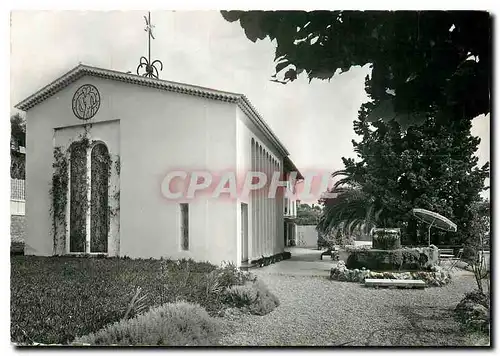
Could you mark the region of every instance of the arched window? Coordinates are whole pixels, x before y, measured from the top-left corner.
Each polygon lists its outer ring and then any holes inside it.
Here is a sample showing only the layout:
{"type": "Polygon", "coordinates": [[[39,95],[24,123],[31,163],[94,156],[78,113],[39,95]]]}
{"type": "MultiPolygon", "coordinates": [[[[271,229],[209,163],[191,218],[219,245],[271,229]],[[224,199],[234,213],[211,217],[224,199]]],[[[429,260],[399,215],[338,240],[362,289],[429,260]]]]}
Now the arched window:
{"type": "Polygon", "coordinates": [[[90,253],[107,253],[108,249],[109,211],[108,206],[108,190],[110,167],[110,157],[106,145],[102,143],[98,143],[91,148],[91,185],[90,214],[90,253]]]}
{"type": "Polygon", "coordinates": [[[86,226],[87,198],[87,154],[85,145],[81,142],[74,142],[70,148],[70,225],[69,229],[70,237],[70,252],[85,252],[86,248],[86,226]]]}

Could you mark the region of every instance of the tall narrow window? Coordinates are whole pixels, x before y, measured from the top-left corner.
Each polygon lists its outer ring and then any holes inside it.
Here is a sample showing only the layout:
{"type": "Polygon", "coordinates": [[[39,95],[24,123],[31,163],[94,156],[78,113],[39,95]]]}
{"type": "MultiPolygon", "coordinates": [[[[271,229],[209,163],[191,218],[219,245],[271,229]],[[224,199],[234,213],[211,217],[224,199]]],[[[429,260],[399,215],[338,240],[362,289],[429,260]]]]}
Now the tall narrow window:
{"type": "Polygon", "coordinates": [[[109,213],[108,208],[108,189],[110,169],[110,158],[107,147],[103,144],[99,143],[92,148],[91,153],[91,188],[90,219],[90,252],[95,253],[108,253],[108,248],[109,213]]]}
{"type": "Polygon", "coordinates": [[[183,250],[189,250],[189,205],[186,203],[182,203],[180,204],[181,216],[181,246],[183,250]]]}
{"type": "Polygon", "coordinates": [[[87,226],[86,222],[87,214],[87,155],[85,145],[76,142],[71,145],[70,180],[70,252],[86,252],[86,232],[87,226]]]}

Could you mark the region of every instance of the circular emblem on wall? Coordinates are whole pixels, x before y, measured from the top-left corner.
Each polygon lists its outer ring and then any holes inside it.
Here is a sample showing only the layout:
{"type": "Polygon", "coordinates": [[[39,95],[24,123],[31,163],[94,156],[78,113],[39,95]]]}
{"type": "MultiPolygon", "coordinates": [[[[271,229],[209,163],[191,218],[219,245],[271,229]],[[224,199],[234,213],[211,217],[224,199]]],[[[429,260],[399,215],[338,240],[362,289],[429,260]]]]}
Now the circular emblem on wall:
{"type": "Polygon", "coordinates": [[[82,120],[88,120],[92,118],[97,112],[100,106],[100,95],[98,89],[94,86],[90,84],[85,84],[78,88],[73,97],[72,102],[72,106],[73,112],[75,116],[82,120]]]}

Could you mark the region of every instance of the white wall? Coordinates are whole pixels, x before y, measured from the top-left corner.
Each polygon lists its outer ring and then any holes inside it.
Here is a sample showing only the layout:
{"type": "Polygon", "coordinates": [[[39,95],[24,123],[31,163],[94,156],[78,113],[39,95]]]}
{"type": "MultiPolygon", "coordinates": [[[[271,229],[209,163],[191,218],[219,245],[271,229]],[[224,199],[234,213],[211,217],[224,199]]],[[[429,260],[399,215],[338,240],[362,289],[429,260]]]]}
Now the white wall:
{"type": "Polygon", "coordinates": [[[316,225],[297,225],[296,236],[296,247],[316,247],[318,240],[318,233],[316,229],[316,225]]]}
{"type": "MultiPolygon", "coordinates": [[[[267,196],[267,190],[251,196],[246,199],[238,199],[238,215],[237,231],[239,232],[241,227],[240,214],[239,210],[242,202],[248,203],[249,233],[249,260],[260,258],[262,255],[269,256],[284,251],[284,239],[283,204],[282,199],[277,194],[275,199],[266,199],[263,193],[267,196]],[[268,235],[274,237],[269,239],[268,235]],[[258,225],[256,219],[260,222],[258,225]]],[[[237,156],[237,164],[239,177],[243,177],[248,172],[252,170],[252,162],[251,143],[253,139],[266,150],[269,155],[279,164],[279,168],[282,172],[283,161],[283,157],[274,146],[257,128],[240,108],[236,108],[236,113],[238,120],[236,121],[237,143],[238,147],[237,156]]],[[[241,261],[241,239],[238,237],[238,261],[241,261]]],[[[272,171],[272,167],[266,166],[268,171],[272,171]]]]}
{"type": "Polygon", "coordinates": [[[53,129],[82,124],[73,114],[71,107],[72,96],[79,86],[87,83],[95,85],[100,90],[101,106],[95,117],[90,120],[93,124],[113,120],[119,121],[119,151],[121,166],[120,183],[120,256],[149,257],[191,258],[219,263],[224,260],[235,260],[239,230],[237,223],[239,212],[234,201],[215,201],[203,198],[190,202],[190,251],[182,251],[180,245],[180,217],[179,202],[165,199],[161,193],[161,184],[167,172],[182,169],[196,169],[216,171],[234,170],[236,166],[236,105],[202,98],[90,77],[83,77],[27,112],[27,208],[27,233],[26,254],[51,255],[53,246],[51,229],[49,189],[52,177],[53,148],[59,138],[53,129]]]}

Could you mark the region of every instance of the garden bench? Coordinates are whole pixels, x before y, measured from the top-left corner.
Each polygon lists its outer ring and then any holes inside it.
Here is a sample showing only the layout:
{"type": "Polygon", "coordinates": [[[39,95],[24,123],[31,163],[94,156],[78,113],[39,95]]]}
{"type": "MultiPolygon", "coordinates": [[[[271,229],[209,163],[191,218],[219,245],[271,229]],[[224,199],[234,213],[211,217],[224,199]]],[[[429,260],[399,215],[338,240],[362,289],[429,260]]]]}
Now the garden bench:
{"type": "Polygon", "coordinates": [[[413,280],[391,279],[365,279],[365,286],[378,288],[379,287],[386,287],[409,288],[426,288],[426,283],[421,280],[413,280]]]}
{"type": "Polygon", "coordinates": [[[450,270],[453,269],[460,259],[463,251],[463,249],[459,250],[457,255],[454,254],[454,250],[452,249],[439,249],[439,259],[438,264],[440,265],[441,264],[441,260],[444,260],[453,261],[450,270]]]}
{"type": "Polygon", "coordinates": [[[445,258],[452,258],[454,257],[454,253],[453,249],[439,249],[439,253],[440,257],[445,258]]]}

